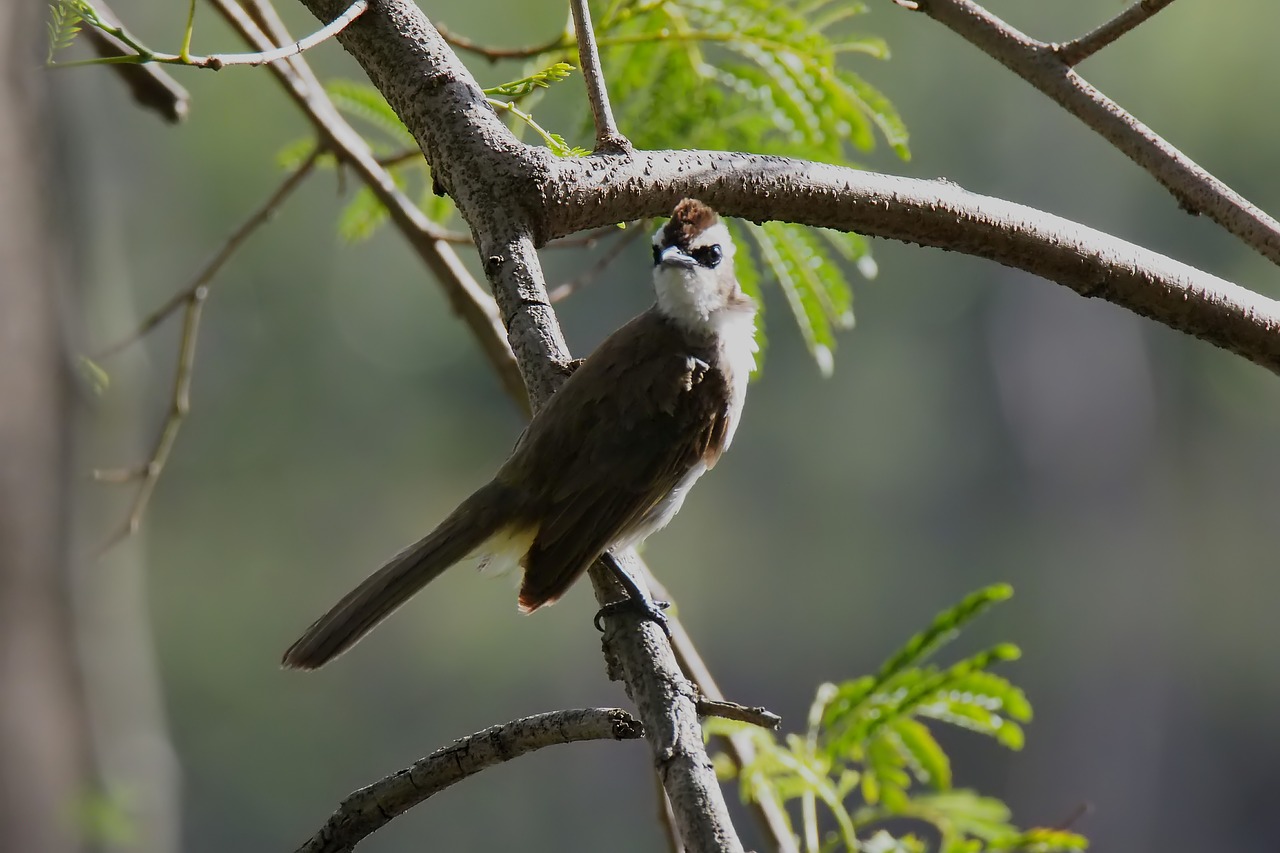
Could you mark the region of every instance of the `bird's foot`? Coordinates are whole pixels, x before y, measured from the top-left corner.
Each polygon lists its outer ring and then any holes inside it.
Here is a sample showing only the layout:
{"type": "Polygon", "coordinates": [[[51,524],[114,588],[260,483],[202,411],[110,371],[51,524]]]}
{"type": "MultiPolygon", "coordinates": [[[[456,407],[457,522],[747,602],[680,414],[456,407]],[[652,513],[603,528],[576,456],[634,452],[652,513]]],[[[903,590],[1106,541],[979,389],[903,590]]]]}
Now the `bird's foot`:
{"type": "Polygon", "coordinates": [[[634,596],[601,606],[592,621],[598,631],[604,632],[602,620],[607,617],[625,613],[637,614],[641,619],[654,622],[670,640],[671,633],[667,617],[664,612],[671,606],[669,601],[656,600],[647,596],[634,596]]]}

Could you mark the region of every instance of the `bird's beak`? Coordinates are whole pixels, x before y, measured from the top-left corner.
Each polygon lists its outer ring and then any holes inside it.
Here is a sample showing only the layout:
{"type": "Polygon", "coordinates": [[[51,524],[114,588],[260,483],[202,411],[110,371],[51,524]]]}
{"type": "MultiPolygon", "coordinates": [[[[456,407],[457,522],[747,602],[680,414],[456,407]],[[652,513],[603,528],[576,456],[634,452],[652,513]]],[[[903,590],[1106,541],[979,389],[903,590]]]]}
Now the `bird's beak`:
{"type": "Polygon", "coordinates": [[[673,266],[688,269],[694,268],[697,264],[694,258],[680,250],[678,246],[671,246],[662,250],[660,257],[660,264],[667,266],[673,266]]]}

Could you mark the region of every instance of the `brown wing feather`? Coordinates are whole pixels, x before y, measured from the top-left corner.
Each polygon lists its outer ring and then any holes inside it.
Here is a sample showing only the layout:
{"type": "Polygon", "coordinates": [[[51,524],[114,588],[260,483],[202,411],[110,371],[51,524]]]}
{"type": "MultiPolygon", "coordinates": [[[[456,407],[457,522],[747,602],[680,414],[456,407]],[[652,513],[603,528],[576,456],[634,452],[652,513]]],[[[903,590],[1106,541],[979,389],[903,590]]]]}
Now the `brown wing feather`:
{"type": "Polygon", "coordinates": [[[519,482],[537,493],[528,505],[544,507],[538,535],[525,560],[525,576],[520,595],[521,609],[532,610],[559,597],[604,550],[636,528],[699,461],[712,466],[720,454],[727,426],[728,379],[713,366],[715,351],[691,343],[666,320],[653,313],[642,316],[609,338],[547,404],[558,408],[539,422],[561,425],[556,430],[530,429],[500,475],[505,482],[519,482]],[[628,394],[617,394],[619,384],[629,388],[628,394]]]}

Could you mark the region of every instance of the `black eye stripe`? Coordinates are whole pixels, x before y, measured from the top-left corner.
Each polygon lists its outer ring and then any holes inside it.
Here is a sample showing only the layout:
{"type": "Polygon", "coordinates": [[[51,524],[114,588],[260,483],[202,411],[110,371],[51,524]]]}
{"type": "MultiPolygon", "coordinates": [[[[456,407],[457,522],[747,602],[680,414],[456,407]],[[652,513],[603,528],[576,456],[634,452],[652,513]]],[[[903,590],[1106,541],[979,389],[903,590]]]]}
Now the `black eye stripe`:
{"type": "Polygon", "coordinates": [[[722,259],[722,251],[719,245],[714,244],[693,250],[691,254],[700,265],[711,268],[716,267],[722,259]]]}

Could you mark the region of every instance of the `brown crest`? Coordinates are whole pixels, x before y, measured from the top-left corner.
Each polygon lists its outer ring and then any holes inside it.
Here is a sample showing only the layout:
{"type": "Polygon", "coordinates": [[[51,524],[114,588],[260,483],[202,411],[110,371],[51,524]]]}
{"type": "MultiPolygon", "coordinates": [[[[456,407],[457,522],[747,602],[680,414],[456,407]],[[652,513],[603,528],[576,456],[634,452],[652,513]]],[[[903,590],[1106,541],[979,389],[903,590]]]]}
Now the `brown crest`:
{"type": "Polygon", "coordinates": [[[669,221],[664,227],[662,241],[664,246],[677,246],[687,251],[692,241],[700,234],[718,222],[718,216],[713,209],[697,199],[685,198],[677,204],[669,221]]]}

